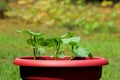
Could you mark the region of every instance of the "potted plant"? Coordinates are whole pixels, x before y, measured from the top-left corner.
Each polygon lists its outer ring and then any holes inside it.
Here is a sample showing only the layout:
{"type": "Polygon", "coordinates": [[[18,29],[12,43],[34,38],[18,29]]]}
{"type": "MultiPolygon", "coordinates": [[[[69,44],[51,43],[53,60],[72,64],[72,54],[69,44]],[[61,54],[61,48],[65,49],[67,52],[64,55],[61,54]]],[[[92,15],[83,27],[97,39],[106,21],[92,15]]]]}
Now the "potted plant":
{"type": "Polygon", "coordinates": [[[41,33],[35,33],[29,30],[22,30],[24,31],[19,31],[17,32],[22,32],[29,35],[29,39],[28,37],[27,42],[30,46],[32,46],[34,56],[29,56],[19,57],[15,59],[13,63],[20,66],[20,75],[23,80],[98,80],[101,78],[102,70],[102,66],[108,64],[108,62],[105,58],[99,57],[93,57],[91,53],[86,49],[79,46],[80,38],[81,37],[74,37],[74,33],[69,32],[64,35],[60,36],[50,37],[50,38],[42,36],[45,34],[41,33]],[[49,55],[51,56],[44,56],[42,55],[48,47],[51,51],[48,52],[53,53],[52,56],[50,53],[49,55]],[[61,50],[63,49],[62,47],[66,48],[64,47],[66,46],[71,49],[65,50],[61,50]],[[65,52],[67,52],[71,55],[67,56],[66,56],[65,52]],[[39,53],[39,57],[38,55],[39,53]]]}

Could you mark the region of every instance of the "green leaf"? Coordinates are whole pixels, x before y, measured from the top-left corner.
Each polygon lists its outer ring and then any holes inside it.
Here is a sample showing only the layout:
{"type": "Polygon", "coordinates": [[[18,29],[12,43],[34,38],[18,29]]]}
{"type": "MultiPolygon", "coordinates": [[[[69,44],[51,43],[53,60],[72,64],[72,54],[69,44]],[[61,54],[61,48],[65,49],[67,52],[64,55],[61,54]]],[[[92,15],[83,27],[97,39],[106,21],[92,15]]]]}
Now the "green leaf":
{"type": "Polygon", "coordinates": [[[38,44],[42,46],[51,47],[55,46],[54,41],[54,40],[50,38],[51,39],[47,39],[41,38],[39,39],[38,40],[38,44]]]}
{"type": "Polygon", "coordinates": [[[93,55],[90,53],[88,54],[89,58],[93,58],[93,55]]]}
{"type": "Polygon", "coordinates": [[[61,58],[65,58],[64,51],[65,50],[62,50],[58,52],[58,57],[61,58]]]}
{"type": "Polygon", "coordinates": [[[45,44],[44,40],[45,42],[44,38],[39,38],[37,41],[38,44],[42,46],[45,46],[45,44]]]}
{"type": "Polygon", "coordinates": [[[54,44],[59,45],[57,44],[62,44],[63,43],[60,37],[55,37],[53,38],[52,38],[54,42],[54,44]]]}
{"type": "Polygon", "coordinates": [[[61,38],[68,37],[69,38],[74,36],[74,33],[70,32],[68,32],[60,37],[63,37],[61,38]]]}
{"type": "Polygon", "coordinates": [[[78,49],[73,50],[73,52],[76,56],[81,57],[89,56],[90,58],[94,57],[92,55],[87,49],[79,47],[78,49]]]}
{"type": "Polygon", "coordinates": [[[78,44],[75,42],[72,42],[68,43],[72,46],[74,46],[78,44]]]}
{"type": "Polygon", "coordinates": [[[54,44],[54,40],[52,39],[46,39],[44,42],[46,46],[51,47],[52,47],[56,44],[54,44]]]}
{"type": "Polygon", "coordinates": [[[44,34],[42,33],[36,33],[29,30],[25,30],[21,31],[17,30],[18,33],[22,32],[23,33],[36,36],[42,36],[44,34]]]}
{"type": "Polygon", "coordinates": [[[29,30],[23,30],[22,32],[26,34],[33,35],[35,35],[35,33],[29,30]]]}
{"type": "Polygon", "coordinates": [[[43,48],[38,48],[38,53],[41,55],[45,53],[45,49],[43,48]]]}
{"type": "Polygon", "coordinates": [[[80,42],[80,37],[74,37],[70,38],[66,38],[62,39],[62,42],[65,44],[74,43],[72,42],[76,43],[80,42]]]}
{"type": "Polygon", "coordinates": [[[44,34],[42,33],[35,33],[36,36],[42,36],[44,34]]]}
{"type": "Polygon", "coordinates": [[[50,57],[54,57],[54,53],[50,53],[50,57]]]}
{"type": "Polygon", "coordinates": [[[60,58],[64,58],[67,57],[63,54],[58,54],[58,57],[60,58]]]}
{"type": "Polygon", "coordinates": [[[33,41],[35,40],[32,39],[28,39],[26,40],[28,45],[33,45],[33,41]]]}

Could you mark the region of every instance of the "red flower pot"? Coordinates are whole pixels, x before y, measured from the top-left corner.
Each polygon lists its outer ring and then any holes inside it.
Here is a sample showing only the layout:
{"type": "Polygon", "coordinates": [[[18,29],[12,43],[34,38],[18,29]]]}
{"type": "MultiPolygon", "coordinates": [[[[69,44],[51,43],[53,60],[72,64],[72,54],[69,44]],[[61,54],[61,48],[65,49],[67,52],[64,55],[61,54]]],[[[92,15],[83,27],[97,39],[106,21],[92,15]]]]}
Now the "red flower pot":
{"type": "Polygon", "coordinates": [[[91,59],[87,57],[83,58],[85,59],[80,59],[80,60],[76,58],[78,60],[69,60],[70,57],[66,57],[65,59],[54,60],[53,58],[46,56],[42,56],[44,57],[37,57],[37,60],[33,60],[33,57],[23,57],[17,58],[14,60],[14,64],[20,66],[20,75],[23,80],[99,80],[101,77],[102,71],[102,67],[103,65],[107,65],[108,63],[108,61],[104,58],[99,57],[95,57],[92,59],[91,59]]]}

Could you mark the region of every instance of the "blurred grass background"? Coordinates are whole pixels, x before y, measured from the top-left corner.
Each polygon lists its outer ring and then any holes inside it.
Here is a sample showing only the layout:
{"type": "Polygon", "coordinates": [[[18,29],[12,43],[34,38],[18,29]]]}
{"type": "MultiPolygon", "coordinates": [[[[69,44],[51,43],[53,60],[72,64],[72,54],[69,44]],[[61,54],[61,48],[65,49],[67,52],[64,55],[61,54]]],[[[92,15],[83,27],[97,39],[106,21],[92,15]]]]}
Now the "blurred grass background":
{"type": "Polygon", "coordinates": [[[14,58],[27,55],[32,56],[32,54],[31,50],[27,44],[26,45],[25,39],[27,36],[19,34],[16,33],[16,29],[17,30],[29,29],[36,32],[44,32],[50,34],[52,34],[48,36],[56,35],[60,35],[65,33],[69,31],[75,32],[76,35],[80,35],[81,37],[81,46],[88,48],[92,52],[94,56],[101,56],[107,58],[109,61],[109,65],[105,66],[103,69],[103,74],[101,80],[119,80],[120,70],[120,66],[119,68],[120,62],[119,63],[120,57],[120,7],[120,2],[109,1],[103,0],[75,0],[77,1],[71,0],[20,0],[6,0],[8,2],[4,2],[5,0],[4,0],[0,2],[1,3],[7,3],[3,6],[6,6],[6,8],[0,8],[0,9],[4,11],[5,16],[0,19],[0,80],[21,80],[19,76],[19,67],[13,65],[13,62],[14,58]]]}

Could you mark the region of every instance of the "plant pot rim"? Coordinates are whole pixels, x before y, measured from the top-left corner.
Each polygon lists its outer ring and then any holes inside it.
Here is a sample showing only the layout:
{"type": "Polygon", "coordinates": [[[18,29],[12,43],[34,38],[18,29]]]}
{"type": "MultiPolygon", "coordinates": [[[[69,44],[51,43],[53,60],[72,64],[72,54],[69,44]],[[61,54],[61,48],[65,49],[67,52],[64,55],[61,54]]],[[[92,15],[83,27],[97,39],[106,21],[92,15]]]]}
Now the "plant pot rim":
{"type": "Polygon", "coordinates": [[[25,56],[23,57],[19,57],[14,60],[13,64],[21,66],[25,66],[40,67],[85,67],[100,66],[107,65],[108,64],[108,60],[102,57],[93,57],[92,59],[87,57],[86,56],[84,60],[69,60],[70,57],[69,56],[65,57],[64,61],[63,59],[55,60],[49,56],[41,56],[37,58],[45,58],[45,60],[33,60],[33,57],[31,56],[25,56]]]}

